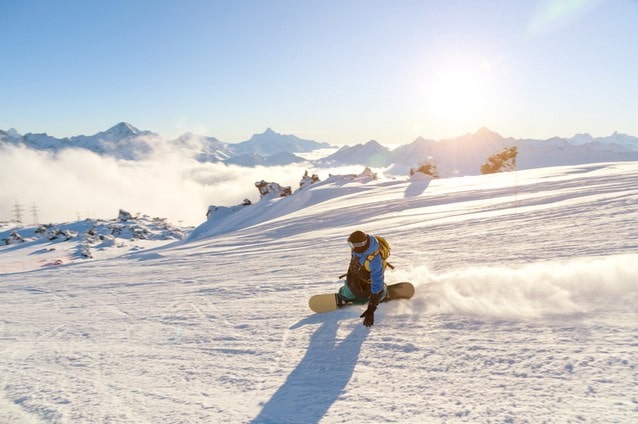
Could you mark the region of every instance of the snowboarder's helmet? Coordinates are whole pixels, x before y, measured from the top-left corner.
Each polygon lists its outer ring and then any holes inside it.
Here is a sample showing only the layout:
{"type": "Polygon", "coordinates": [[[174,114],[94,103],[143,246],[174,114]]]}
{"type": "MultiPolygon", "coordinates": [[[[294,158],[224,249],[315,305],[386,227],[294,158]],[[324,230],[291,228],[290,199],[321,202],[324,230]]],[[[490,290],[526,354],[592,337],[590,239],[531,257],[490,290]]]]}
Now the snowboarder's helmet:
{"type": "Polygon", "coordinates": [[[366,250],[369,244],[368,236],[364,232],[360,231],[355,231],[348,237],[348,242],[350,246],[355,252],[360,253],[366,250]]]}

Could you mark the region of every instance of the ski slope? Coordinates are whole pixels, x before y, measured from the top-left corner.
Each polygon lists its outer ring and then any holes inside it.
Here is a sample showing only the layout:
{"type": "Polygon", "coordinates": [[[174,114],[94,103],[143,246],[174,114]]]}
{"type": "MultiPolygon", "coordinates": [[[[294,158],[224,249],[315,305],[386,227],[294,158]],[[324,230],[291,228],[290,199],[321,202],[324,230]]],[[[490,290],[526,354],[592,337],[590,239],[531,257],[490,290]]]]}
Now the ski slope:
{"type": "MultiPolygon", "coordinates": [[[[120,256],[0,274],[0,423],[477,423],[621,423],[638,422],[638,162],[621,162],[547,168],[492,175],[434,180],[327,180],[286,198],[263,201],[222,218],[201,224],[185,240],[120,256]],[[312,294],[336,291],[349,260],[347,234],[357,229],[386,236],[393,248],[391,259],[397,270],[386,272],[386,282],[412,281],[418,290],[412,300],[380,305],[373,328],[365,329],[359,316],[365,307],[353,307],[328,314],[312,315],[306,304],[312,294]]],[[[26,255],[25,250],[0,248],[0,255],[26,255]]]]}

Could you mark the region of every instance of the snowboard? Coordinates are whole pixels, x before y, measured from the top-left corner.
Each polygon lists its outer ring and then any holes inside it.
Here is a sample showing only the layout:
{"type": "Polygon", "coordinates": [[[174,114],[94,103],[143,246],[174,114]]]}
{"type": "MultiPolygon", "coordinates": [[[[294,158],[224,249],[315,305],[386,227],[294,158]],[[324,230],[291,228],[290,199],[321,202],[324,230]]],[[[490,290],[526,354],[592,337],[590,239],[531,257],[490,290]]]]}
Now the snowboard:
{"type": "MultiPolygon", "coordinates": [[[[320,294],[312,296],[309,300],[309,306],[312,311],[320,313],[333,311],[339,309],[337,294],[335,292],[330,294],[320,294]]],[[[382,301],[382,303],[394,300],[403,299],[408,299],[412,298],[415,292],[414,286],[409,282],[402,282],[388,285],[388,293],[382,301]]],[[[347,304],[340,307],[353,305],[351,304],[347,304]]]]}

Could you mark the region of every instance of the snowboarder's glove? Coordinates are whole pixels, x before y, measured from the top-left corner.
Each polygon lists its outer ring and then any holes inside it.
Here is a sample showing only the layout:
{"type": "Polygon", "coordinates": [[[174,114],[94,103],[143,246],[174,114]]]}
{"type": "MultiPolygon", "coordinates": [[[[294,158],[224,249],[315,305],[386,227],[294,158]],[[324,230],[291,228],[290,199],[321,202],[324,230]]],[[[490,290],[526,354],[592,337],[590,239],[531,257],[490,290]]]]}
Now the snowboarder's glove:
{"type": "Polygon", "coordinates": [[[372,304],[372,302],[370,302],[366,310],[360,317],[360,318],[364,318],[363,325],[367,327],[369,327],[373,326],[374,322],[374,313],[377,309],[376,305],[372,304]]]}
{"type": "Polygon", "coordinates": [[[383,294],[383,290],[377,294],[371,294],[370,298],[369,299],[369,306],[374,306],[374,307],[376,311],[376,308],[380,302],[381,298],[383,294]]]}

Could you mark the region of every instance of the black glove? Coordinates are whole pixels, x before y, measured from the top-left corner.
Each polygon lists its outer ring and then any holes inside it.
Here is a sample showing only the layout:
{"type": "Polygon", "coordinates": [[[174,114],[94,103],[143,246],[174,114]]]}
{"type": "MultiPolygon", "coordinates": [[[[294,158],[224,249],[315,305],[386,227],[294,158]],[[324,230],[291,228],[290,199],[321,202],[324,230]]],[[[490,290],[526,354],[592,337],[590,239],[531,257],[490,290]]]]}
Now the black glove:
{"type": "Polygon", "coordinates": [[[371,296],[369,298],[369,305],[373,306],[375,310],[379,303],[380,303],[381,297],[383,295],[383,291],[380,292],[376,294],[371,294],[371,296]]]}
{"type": "Polygon", "coordinates": [[[374,312],[376,311],[377,307],[377,306],[371,303],[369,303],[367,308],[365,312],[360,316],[360,318],[364,318],[363,325],[367,327],[369,327],[373,326],[374,322],[374,312]]]}

